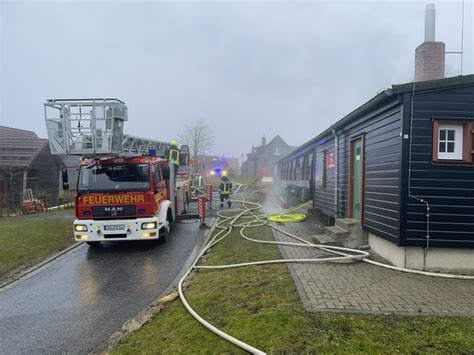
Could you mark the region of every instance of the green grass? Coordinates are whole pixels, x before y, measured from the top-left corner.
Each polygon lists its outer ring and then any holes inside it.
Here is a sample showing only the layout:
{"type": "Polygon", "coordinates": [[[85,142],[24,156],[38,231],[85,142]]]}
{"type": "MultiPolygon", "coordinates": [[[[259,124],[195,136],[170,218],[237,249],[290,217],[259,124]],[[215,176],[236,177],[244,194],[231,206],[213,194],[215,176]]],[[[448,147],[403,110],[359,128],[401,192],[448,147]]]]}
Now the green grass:
{"type": "MultiPolygon", "coordinates": [[[[73,218],[59,218],[49,219],[41,218],[39,214],[34,216],[24,216],[0,219],[0,278],[8,272],[21,266],[32,265],[42,259],[61,250],[74,243],[72,228],[72,224],[73,218]]],[[[63,211],[47,212],[48,215],[54,214],[59,217],[69,211],[63,211]]]]}
{"type": "MultiPolygon", "coordinates": [[[[307,352],[342,353],[449,353],[472,352],[474,348],[474,319],[458,317],[390,316],[356,315],[329,313],[309,313],[304,310],[286,265],[269,265],[216,271],[206,270],[197,273],[190,288],[185,292],[189,302],[197,312],[212,324],[235,337],[269,353],[302,353],[307,352]]],[[[179,300],[169,305],[150,322],[113,350],[112,354],[159,353],[243,353],[240,349],[223,340],[203,327],[189,315],[179,300]]],[[[238,230],[234,230],[228,238],[212,249],[207,261],[208,265],[256,260],[282,258],[278,248],[270,245],[257,245],[239,238],[238,230]]],[[[249,236],[269,240],[274,238],[268,226],[247,230],[249,236]]]]}

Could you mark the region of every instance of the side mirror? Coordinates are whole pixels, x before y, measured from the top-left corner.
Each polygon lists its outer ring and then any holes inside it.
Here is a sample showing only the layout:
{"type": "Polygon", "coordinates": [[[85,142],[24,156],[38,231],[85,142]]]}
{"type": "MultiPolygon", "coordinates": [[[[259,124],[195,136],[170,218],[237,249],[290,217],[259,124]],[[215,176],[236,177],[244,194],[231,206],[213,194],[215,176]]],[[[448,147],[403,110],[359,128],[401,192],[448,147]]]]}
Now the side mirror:
{"type": "Polygon", "coordinates": [[[68,173],[67,168],[63,167],[65,168],[62,168],[62,182],[63,190],[69,190],[68,173]]]}
{"type": "Polygon", "coordinates": [[[170,176],[170,171],[169,167],[163,167],[162,173],[164,181],[165,180],[169,180],[170,176]]]}

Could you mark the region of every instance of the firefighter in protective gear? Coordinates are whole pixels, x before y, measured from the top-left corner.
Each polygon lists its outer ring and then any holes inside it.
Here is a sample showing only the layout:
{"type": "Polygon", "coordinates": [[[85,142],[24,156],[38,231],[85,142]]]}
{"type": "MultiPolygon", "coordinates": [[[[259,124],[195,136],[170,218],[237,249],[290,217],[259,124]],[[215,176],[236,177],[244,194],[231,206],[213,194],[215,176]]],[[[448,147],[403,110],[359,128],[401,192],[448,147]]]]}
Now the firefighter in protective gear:
{"type": "Polygon", "coordinates": [[[170,147],[165,151],[165,153],[170,163],[174,164],[175,172],[175,178],[176,178],[178,171],[178,170],[180,163],[180,154],[181,152],[179,148],[178,149],[178,144],[176,140],[172,140],[170,143],[170,147]]]}
{"type": "Polygon", "coordinates": [[[224,200],[227,200],[227,204],[230,208],[232,203],[229,198],[232,191],[232,187],[233,187],[232,183],[228,178],[226,172],[223,172],[222,175],[220,183],[219,191],[220,195],[220,207],[224,207],[224,200]]]}

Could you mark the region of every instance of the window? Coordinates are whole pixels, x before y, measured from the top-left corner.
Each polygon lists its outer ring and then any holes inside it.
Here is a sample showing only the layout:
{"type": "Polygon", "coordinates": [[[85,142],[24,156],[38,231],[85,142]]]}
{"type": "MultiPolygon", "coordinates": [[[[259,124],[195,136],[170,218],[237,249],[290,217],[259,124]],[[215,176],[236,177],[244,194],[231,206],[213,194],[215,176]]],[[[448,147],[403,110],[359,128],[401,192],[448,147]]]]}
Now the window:
{"type": "Polygon", "coordinates": [[[300,159],[297,158],[295,161],[295,172],[293,181],[294,180],[300,180],[301,168],[300,159]]]}
{"type": "Polygon", "coordinates": [[[89,166],[81,166],[79,173],[79,184],[78,189],[79,193],[104,192],[108,192],[147,191],[150,186],[150,166],[147,164],[93,164],[89,166]]]}
{"type": "Polygon", "coordinates": [[[472,163],[474,151],[473,142],[473,122],[447,121],[433,120],[433,162],[453,162],[472,163]]]}
{"type": "Polygon", "coordinates": [[[281,155],[281,146],[277,145],[274,145],[273,148],[273,155],[281,155]]]}
{"type": "Polygon", "coordinates": [[[309,170],[310,166],[309,161],[309,156],[308,154],[304,156],[303,163],[302,180],[309,180],[310,171],[309,170]]]}
{"type": "Polygon", "coordinates": [[[438,134],[439,138],[438,147],[438,159],[462,160],[462,149],[463,129],[463,125],[439,125],[438,134]]]}
{"type": "Polygon", "coordinates": [[[326,151],[325,151],[318,153],[316,156],[315,177],[315,186],[324,189],[326,188],[326,165],[325,163],[326,151]]]}
{"type": "Polygon", "coordinates": [[[156,189],[158,185],[161,181],[161,178],[160,169],[158,165],[159,164],[153,164],[153,176],[154,188],[156,189]]]}

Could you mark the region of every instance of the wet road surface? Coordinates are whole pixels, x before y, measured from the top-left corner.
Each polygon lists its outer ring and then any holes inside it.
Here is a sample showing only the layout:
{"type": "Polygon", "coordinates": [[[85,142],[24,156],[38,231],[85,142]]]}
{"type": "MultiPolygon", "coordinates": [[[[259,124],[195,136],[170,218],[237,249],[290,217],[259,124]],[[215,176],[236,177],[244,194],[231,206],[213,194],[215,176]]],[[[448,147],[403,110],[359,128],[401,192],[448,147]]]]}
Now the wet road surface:
{"type": "Polygon", "coordinates": [[[93,350],[106,341],[111,334],[119,329],[124,321],[136,315],[164,292],[182,268],[186,260],[203,236],[203,232],[198,229],[199,223],[177,223],[166,243],[160,244],[155,241],[133,242],[121,243],[109,242],[98,248],[90,248],[84,244],[49,264],[39,272],[8,289],[0,290],[0,354],[27,354],[86,353],[93,350]]]}

